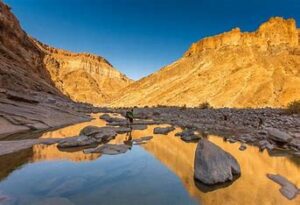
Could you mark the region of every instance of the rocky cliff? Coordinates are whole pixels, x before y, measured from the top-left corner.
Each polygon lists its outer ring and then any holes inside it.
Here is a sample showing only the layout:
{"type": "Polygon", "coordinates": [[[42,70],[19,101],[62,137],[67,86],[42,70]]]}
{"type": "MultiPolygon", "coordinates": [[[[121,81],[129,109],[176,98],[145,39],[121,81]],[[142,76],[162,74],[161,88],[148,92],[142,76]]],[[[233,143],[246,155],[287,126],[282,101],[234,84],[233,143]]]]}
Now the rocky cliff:
{"type": "Polygon", "coordinates": [[[44,61],[48,58],[48,54],[35,43],[22,29],[18,21],[11,11],[9,7],[0,0],[0,139],[12,133],[30,130],[45,129],[88,120],[91,119],[84,113],[91,111],[92,107],[86,104],[75,103],[68,97],[63,94],[64,90],[60,90],[55,86],[56,82],[52,78],[52,72],[44,61]]]}
{"type": "Polygon", "coordinates": [[[113,96],[117,94],[120,90],[132,82],[132,80],[128,79],[125,75],[116,70],[107,60],[99,56],[85,53],[75,53],[68,51],[51,47],[41,43],[35,40],[37,45],[45,54],[44,63],[56,87],[66,95],[68,96],[73,100],[79,102],[87,102],[96,105],[102,105],[109,102],[113,96]]]}
{"type": "Polygon", "coordinates": [[[184,54],[182,58],[155,73],[132,84],[123,90],[124,95],[114,101],[112,105],[116,106],[133,105],[181,105],[196,106],[203,102],[207,102],[216,107],[263,107],[267,106],[276,107],[286,106],[290,102],[300,98],[300,56],[299,29],[297,29],[295,20],[275,17],[264,23],[254,32],[241,32],[238,27],[230,31],[216,36],[205,38],[193,44],[189,50],[184,54]]]}

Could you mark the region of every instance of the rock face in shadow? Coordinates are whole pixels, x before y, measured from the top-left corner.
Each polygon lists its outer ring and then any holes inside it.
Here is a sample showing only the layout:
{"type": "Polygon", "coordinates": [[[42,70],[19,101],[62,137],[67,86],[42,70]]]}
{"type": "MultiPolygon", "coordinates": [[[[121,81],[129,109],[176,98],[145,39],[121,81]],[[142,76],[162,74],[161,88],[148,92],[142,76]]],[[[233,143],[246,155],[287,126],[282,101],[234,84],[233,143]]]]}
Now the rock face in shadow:
{"type": "Polygon", "coordinates": [[[234,180],[234,176],[237,176],[241,174],[240,167],[236,159],[230,154],[222,150],[221,148],[205,139],[201,139],[198,144],[195,155],[194,168],[194,178],[204,184],[209,185],[214,185],[234,180]]]}

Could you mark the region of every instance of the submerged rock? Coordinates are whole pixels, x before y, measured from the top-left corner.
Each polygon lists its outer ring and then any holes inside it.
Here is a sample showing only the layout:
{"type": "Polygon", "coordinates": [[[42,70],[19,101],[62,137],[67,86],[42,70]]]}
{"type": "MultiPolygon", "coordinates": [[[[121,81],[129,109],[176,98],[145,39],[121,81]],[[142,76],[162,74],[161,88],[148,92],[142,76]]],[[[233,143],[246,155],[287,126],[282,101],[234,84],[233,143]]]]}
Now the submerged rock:
{"type": "Polygon", "coordinates": [[[284,177],[280,175],[268,174],[267,173],[267,177],[278,184],[281,185],[280,191],[282,195],[283,195],[290,200],[295,198],[300,192],[300,190],[293,184],[284,177]]]}
{"type": "Polygon", "coordinates": [[[275,128],[270,128],[268,129],[267,130],[268,134],[270,139],[276,142],[285,143],[291,142],[292,138],[290,135],[275,128]]]}
{"type": "Polygon", "coordinates": [[[174,130],[175,130],[175,128],[171,126],[167,127],[165,127],[161,128],[163,127],[158,127],[154,128],[153,133],[156,134],[164,134],[165,135],[174,130]]]}
{"type": "Polygon", "coordinates": [[[110,155],[114,155],[123,153],[127,152],[130,148],[130,146],[123,144],[105,144],[95,148],[86,149],[85,148],[84,153],[88,154],[89,153],[100,153],[110,155]]]}
{"type": "Polygon", "coordinates": [[[0,204],[5,202],[9,200],[10,198],[10,197],[1,193],[1,190],[0,192],[0,204]]]}
{"type": "Polygon", "coordinates": [[[198,143],[195,155],[194,168],[194,178],[207,185],[212,185],[225,182],[234,180],[234,176],[240,175],[241,171],[240,172],[240,167],[236,159],[230,154],[222,150],[221,148],[205,139],[201,139],[198,143]]]}

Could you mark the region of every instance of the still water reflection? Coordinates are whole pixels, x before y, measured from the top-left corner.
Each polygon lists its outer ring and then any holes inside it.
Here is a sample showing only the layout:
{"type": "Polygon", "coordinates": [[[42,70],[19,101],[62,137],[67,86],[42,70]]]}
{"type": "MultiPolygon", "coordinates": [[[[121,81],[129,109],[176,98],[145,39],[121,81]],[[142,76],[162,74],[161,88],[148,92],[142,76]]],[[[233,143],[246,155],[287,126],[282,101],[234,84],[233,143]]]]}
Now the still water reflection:
{"type": "MultiPolygon", "coordinates": [[[[215,136],[208,136],[210,140],[235,156],[241,166],[242,176],[228,187],[205,193],[201,192],[195,185],[193,177],[193,171],[194,155],[196,147],[196,143],[186,143],[174,136],[175,131],[167,135],[155,135],[153,139],[146,144],[139,146],[133,146],[130,151],[122,155],[112,156],[93,154],[85,154],[79,150],[73,150],[66,152],[58,150],[55,145],[37,145],[30,149],[13,154],[0,157],[0,204],[90,204],[206,204],[210,205],[227,204],[233,205],[238,204],[300,204],[300,196],[290,202],[280,194],[278,185],[268,179],[265,173],[275,173],[285,176],[299,187],[300,183],[300,164],[296,159],[285,157],[270,157],[267,152],[260,153],[256,147],[249,147],[243,152],[239,151],[239,144],[230,144],[215,136]],[[1,203],[1,195],[5,197],[1,203]]],[[[79,124],[52,132],[46,133],[41,137],[64,137],[78,134],[81,129],[89,124],[79,124]]],[[[150,125],[146,131],[132,131],[133,139],[151,135],[154,127],[150,125]]],[[[126,134],[117,137],[110,143],[123,143],[126,134]]],[[[97,125],[104,125],[104,121],[96,120],[91,123],[97,125]]]]}

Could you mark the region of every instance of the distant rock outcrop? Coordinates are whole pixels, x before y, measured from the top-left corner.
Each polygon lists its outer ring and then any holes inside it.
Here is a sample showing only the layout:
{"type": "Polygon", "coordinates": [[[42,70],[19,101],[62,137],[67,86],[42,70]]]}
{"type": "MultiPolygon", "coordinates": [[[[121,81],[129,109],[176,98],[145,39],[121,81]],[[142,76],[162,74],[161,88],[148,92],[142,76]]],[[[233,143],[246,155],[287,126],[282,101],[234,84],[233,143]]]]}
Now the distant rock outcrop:
{"type": "Polygon", "coordinates": [[[274,17],[260,26],[256,32],[242,32],[237,28],[225,33],[211,37],[205,38],[192,45],[182,58],[154,73],[132,84],[125,88],[122,96],[114,100],[112,105],[119,106],[140,105],[138,106],[153,105],[177,105],[197,106],[202,103],[206,102],[215,107],[279,107],[286,106],[289,102],[300,99],[300,33],[296,26],[295,20],[291,19],[285,19],[278,17],[274,17]]]}
{"type": "Polygon", "coordinates": [[[113,96],[117,95],[120,90],[130,84],[132,81],[123,74],[116,70],[107,60],[102,57],[86,53],[75,53],[68,51],[51,47],[35,40],[37,45],[45,54],[44,63],[56,87],[62,92],[76,102],[85,102],[97,105],[101,105],[109,103],[113,96]]]}

